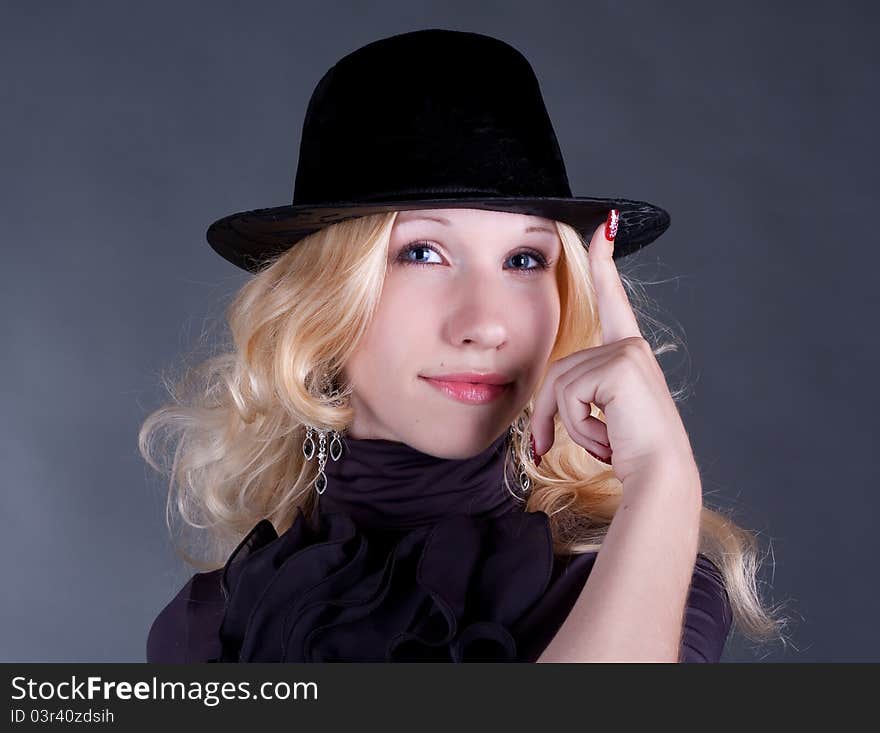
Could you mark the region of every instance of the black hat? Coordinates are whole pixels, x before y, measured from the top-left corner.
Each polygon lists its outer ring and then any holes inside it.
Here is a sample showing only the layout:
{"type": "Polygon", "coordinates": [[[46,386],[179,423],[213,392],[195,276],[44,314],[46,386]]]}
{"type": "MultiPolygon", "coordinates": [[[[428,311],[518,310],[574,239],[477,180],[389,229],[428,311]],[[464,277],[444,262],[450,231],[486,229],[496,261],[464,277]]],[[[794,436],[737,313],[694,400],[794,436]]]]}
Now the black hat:
{"type": "Polygon", "coordinates": [[[524,56],[505,41],[481,34],[443,29],[423,29],[376,40],[346,55],[324,74],[312,93],[303,125],[292,204],[235,213],[217,220],[207,229],[207,241],[220,255],[245,270],[257,272],[265,262],[313,232],[342,220],[390,210],[468,207],[534,215],[566,222],[579,231],[587,243],[612,207],[621,211],[613,255],[617,260],[649,244],[669,228],[669,213],[654,204],[621,198],[573,197],[562,156],[534,71],[524,56]]]}

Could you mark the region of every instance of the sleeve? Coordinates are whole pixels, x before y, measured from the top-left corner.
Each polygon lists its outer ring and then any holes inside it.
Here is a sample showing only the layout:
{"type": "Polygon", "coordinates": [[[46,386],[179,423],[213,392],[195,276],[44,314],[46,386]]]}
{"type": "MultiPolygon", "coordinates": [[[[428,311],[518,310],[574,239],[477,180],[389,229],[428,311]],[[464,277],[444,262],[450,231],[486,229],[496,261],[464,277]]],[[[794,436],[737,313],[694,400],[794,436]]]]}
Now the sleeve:
{"type": "MultiPolygon", "coordinates": [[[[685,610],[679,662],[719,662],[721,657],[732,622],[732,614],[722,575],[716,566],[703,554],[698,553],[685,610]]],[[[597,557],[597,551],[572,555],[556,556],[553,574],[547,592],[514,627],[523,656],[523,661],[534,662],[550,642],[568,615],[583,589],[597,557]]]]}
{"type": "Polygon", "coordinates": [[[151,625],[147,640],[146,653],[146,662],[151,663],[182,663],[186,662],[187,634],[186,611],[193,583],[192,577],[179,592],[160,612],[151,625]]]}
{"type": "Polygon", "coordinates": [[[166,663],[175,664],[213,661],[219,657],[221,649],[219,631],[224,609],[224,603],[220,583],[220,570],[193,575],[170,602],[160,612],[154,621],[148,635],[146,647],[146,662],[151,663],[166,663]]]}
{"type": "Polygon", "coordinates": [[[698,554],[684,616],[680,662],[719,662],[732,624],[732,610],[721,572],[709,558],[702,554],[698,554]]]}

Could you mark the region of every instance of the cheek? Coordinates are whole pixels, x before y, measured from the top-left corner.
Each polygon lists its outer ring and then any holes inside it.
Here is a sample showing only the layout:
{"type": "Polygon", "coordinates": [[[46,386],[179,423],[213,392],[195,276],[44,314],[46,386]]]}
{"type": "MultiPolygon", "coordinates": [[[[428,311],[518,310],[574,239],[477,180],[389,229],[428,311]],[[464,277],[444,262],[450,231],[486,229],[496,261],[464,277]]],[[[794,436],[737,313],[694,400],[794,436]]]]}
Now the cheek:
{"type": "Polygon", "coordinates": [[[422,352],[419,339],[425,339],[425,328],[419,325],[417,317],[404,317],[398,319],[386,321],[376,324],[370,343],[370,361],[376,378],[382,380],[399,380],[408,372],[412,371],[419,362],[419,356],[422,352]]]}
{"type": "Polygon", "coordinates": [[[408,294],[405,288],[392,286],[385,289],[378,309],[358,349],[361,363],[374,381],[399,383],[404,378],[416,379],[418,371],[430,366],[430,362],[431,324],[436,324],[438,315],[431,312],[430,306],[419,302],[418,293],[408,294]]]}
{"type": "Polygon", "coordinates": [[[526,339],[528,353],[532,355],[529,361],[529,374],[526,382],[534,389],[545,369],[556,341],[560,323],[560,301],[557,290],[548,291],[540,298],[534,299],[526,322],[530,331],[526,339]]]}
{"type": "Polygon", "coordinates": [[[531,300],[528,312],[529,323],[535,343],[536,351],[548,351],[552,348],[560,322],[560,301],[558,292],[555,287],[545,289],[531,300]]]}

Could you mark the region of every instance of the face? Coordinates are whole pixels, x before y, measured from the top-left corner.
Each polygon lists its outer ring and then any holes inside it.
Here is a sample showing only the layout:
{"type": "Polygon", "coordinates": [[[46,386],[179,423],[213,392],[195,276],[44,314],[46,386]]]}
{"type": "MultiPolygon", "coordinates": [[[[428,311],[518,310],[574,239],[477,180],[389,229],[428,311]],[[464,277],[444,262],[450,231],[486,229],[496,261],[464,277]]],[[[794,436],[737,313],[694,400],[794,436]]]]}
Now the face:
{"type": "Polygon", "coordinates": [[[354,420],[347,433],[354,438],[380,438],[403,442],[425,453],[446,458],[467,458],[486,448],[508,428],[529,399],[545,369],[559,326],[560,304],[555,272],[563,249],[552,221],[541,217],[476,209],[450,208],[399,212],[391,235],[387,273],[377,313],[342,374],[351,383],[354,420]],[[500,373],[510,381],[496,398],[483,402],[463,401],[453,397],[423,377],[463,372],[500,373]]]}

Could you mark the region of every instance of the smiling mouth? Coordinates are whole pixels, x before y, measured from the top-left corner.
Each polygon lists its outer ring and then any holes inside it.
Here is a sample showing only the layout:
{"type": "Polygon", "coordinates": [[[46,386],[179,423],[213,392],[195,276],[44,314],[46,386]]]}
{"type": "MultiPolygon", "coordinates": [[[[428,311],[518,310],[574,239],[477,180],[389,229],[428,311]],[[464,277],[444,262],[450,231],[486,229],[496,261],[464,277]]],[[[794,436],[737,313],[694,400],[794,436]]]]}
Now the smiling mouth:
{"type": "Polygon", "coordinates": [[[447,381],[425,377],[419,377],[447,396],[457,401],[472,404],[486,404],[498,398],[507,391],[512,383],[500,385],[458,381],[447,381]]]}

